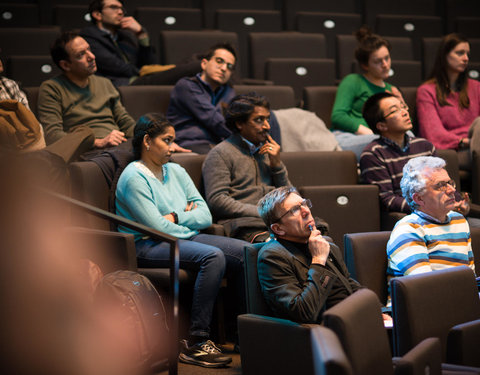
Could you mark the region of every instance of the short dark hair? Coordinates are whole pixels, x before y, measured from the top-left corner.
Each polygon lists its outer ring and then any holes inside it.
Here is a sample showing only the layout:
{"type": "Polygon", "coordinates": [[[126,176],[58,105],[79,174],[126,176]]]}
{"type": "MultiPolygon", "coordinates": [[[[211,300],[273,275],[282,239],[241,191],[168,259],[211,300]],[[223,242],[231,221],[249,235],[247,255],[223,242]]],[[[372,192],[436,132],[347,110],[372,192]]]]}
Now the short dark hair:
{"type": "Polygon", "coordinates": [[[142,147],[144,136],[147,135],[152,139],[156,137],[165,133],[166,129],[173,126],[166,118],[163,114],[157,113],[151,113],[145,114],[139,118],[134,129],[134,133],[132,141],[134,156],[135,160],[139,160],[141,157],[142,147]]]}
{"type": "MultiPolygon", "coordinates": [[[[88,13],[90,14],[91,20],[92,23],[95,24],[97,23],[95,18],[94,18],[92,13],[95,11],[99,11],[100,12],[103,10],[104,6],[104,0],[92,0],[89,4],[88,13]]],[[[122,0],[116,0],[118,1],[123,5],[124,5],[124,1],[122,0]]]]}
{"type": "Polygon", "coordinates": [[[235,133],[239,131],[235,123],[242,123],[246,122],[254,111],[256,107],[263,107],[269,110],[270,106],[266,98],[254,92],[249,92],[251,93],[238,95],[233,98],[229,103],[227,107],[224,111],[225,122],[228,129],[235,133]]]}
{"type": "Polygon", "coordinates": [[[222,42],[216,44],[212,46],[203,54],[203,58],[207,59],[205,60],[210,60],[214,55],[216,50],[221,49],[223,49],[229,51],[234,57],[237,61],[237,57],[235,49],[231,43],[227,42],[222,42]]]}
{"type": "Polygon", "coordinates": [[[383,46],[387,48],[390,53],[391,49],[391,44],[387,40],[380,36],[376,34],[374,34],[368,26],[362,26],[359,30],[354,33],[359,43],[355,51],[355,57],[360,65],[367,65],[371,54],[383,46]]]}
{"type": "Polygon", "coordinates": [[[396,97],[392,93],[386,92],[380,92],[382,93],[377,93],[369,97],[363,106],[362,115],[365,120],[370,128],[374,133],[379,134],[376,124],[385,120],[383,111],[380,107],[380,101],[386,98],[391,97],[396,97]]]}
{"type": "Polygon", "coordinates": [[[76,38],[81,36],[77,33],[72,31],[66,31],[61,34],[54,42],[51,47],[50,51],[52,59],[59,68],[63,70],[60,64],[60,60],[65,60],[69,61],[69,56],[65,48],[68,43],[76,38]]]}

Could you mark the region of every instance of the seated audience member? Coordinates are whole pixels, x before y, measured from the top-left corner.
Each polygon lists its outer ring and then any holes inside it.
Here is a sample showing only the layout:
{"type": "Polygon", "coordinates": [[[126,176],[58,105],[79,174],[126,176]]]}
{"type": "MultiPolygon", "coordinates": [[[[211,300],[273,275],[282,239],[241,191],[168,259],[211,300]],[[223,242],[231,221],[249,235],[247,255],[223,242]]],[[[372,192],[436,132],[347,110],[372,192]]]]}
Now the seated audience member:
{"type": "Polygon", "coordinates": [[[38,111],[40,121],[44,127],[46,142],[50,144],[62,138],[78,126],[87,126],[92,130],[96,138],[94,145],[98,149],[119,145],[127,140],[127,136],[132,138],[135,122],[125,109],[121,103],[119,94],[108,79],[94,75],[96,68],[95,57],[92,53],[88,44],[83,38],[72,32],[64,32],[54,43],[51,50],[52,59],[63,72],[59,75],[42,83],[39,90],[38,111]]]}
{"type": "Polygon", "coordinates": [[[18,84],[13,80],[7,78],[2,75],[4,72],[4,67],[2,62],[0,58],[0,100],[15,100],[21,103],[28,109],[30,109],[28,101],[26,96],[24,92],[20,89],[18,84]]]}
{"type": "Polygon", "coordinates": [[[385,211],[410,213],[410,207],[402,195],[400,184],[403,166],[411,159],[418,156],[435,156],[435,147],[428,141],[422,138],[411,137],[408,133],[413,127],[407,106],[391,93],[385,92],[372,95],[365,103],[362,114],[369,128],[381,136],[366,146],[361,156],[360,163],[361,175],[364,182],[378,186],[382,209],[385,211]]]}
{"type": "MultiPolygon", "coordinates": [[[[280,187],[270,192],[261,199],[258,205],[260,215],[275,238],[264,245],[258,254],[258,274],[259,280],[265,300],[274,313],[279,317],[302,323],[319,323],[322,319],[322,313],[359,289],[361,285],[350,277],[341,253],[337,246],[326,241],[316,227],[314,220],[310,211],[311,203],[308,199],[303,199],[294,187],[280,187]]],[[[391,320],[389,316],[384,315],[384,320],[391,320]]]]}
{"type": "MultiPolygon", "coordinates": [[[[396,97],[389,93],[379,93],[370,97],[366,102],[363,109],[363,116],[370,127],[380,134],[380,138],[372,142],[365,148],[360,160],[361,175],[364,182],[377,185],[379,189],[379,195],[382,209],[387,212],[394,212],[411,213],[410,207],[402,194],[400,184],[403,174],[403,167],[409,160],[419,156],[435,156],[435,147],[426,139],[411,136],[412,123],[408,111],[408,107],[396,97]]],[[[464,215],[468,215],[470,208],[469,199],[457,192],[455,195],[456,201],[454,209],[464,215]]],[[[469,226],[480,227],[480,219],[468,217],[469,226]]]]}
{"type": "MultiPolygon", "coordinates": [[[[201,62],[202,72],[193,77],[186,77],[179,80],[172,91],[169,106],[167,112],[167,118],[175,127],[177,134],[177,143],[181,146],[201,154],[206,154],[217,144],[230,136],[231,131],[226,127],[222,109],[235,95],[234,89],[229,82],[235,69],[236,53],[233,47],[228,43],[221,43],[213,46],[207,51],[201,62]]],[[[280,144],[280,131],[277,121],[272,117],[270,121],[272,137],[280,144]]]]}
{"type": "Polygon", "coordinates": [[[280,146],[270,137],[270,113],[269,102],[263,97],[253,93],[234,97],[225,111],[225,125],[232,133],[228,138],[217,145],[208,153],[202,168],[206,200],[216,220],[225,227],[226,235],[251,241],[262,241],[268,237],[268,230],[260,216],[257,209],[257,203],[266,193],[277,187],[290,185],[286,168],[280,158],[280,146]]]}
{"type": "Polygon", "coordinates": [[[358,161],[365,145],[378,138],[362,116],[362,109],[366,100],[373,94],[387,91],[392,93],[403,101],[402,97],[397,88],[385,81],[389,76],[391,65],[390,51],[391,47],[387,40],[371,32],[369,28],[363,27],[355,33],[359,43],[355,52],[355,56],[364,74],[355,73],[347,75],[341,82],[338,88],[331,116],[332,128],[342,150],[354,150],[358,161]]]}
{"type": "Polygon", "coordinates": [[[458,149],[469,148],[480,153],[480,132],[474,131],[480,124],[480,82],[467,77],[467,68],[469,60],[470,46],[467,39],[459,34],[449,34],[444,37],[438,49],[433,69],[429,79],[417,89],[416,104],[420,135],[430,141],[439,149],[458,149]]]}
{"type": "Polygon", "coordinates": [[[150,43],[148,32],[134,17],[127,16],[123,0],[94,0],[90,2],[89,8],[92,24],[81,30],[80,34],[89,44],[94,55],[98,66],[97,74],[109,78],[115,86],[132,85],[164,85],[175,84],[178,79],[188,75],[194,75],[200,71],[200,65],[199,61],[177,66],[168,66],[150,65],[155,63],[154,50],[150,43]],[[139,76],[146,68],[153,73],[139,76]]]}
{"type": "MultiPolygon", "coordinates": [[[[137,122],[132,143],[136,160],[125,168],[118,182],[116,192],[116,211],[119,215],[173,236],[177,237],[180,254],[180,267],[198,272],[194,287],[190,327],[190,337],[183,341],[179,361],[207,367],[221,367],[231,362],[231,358],[223,354],[209,338],[213,306],[225,271],[237,285],[237,304],[244,304],[243,273],[243,250],[246,242],[221,236],[200,234],[199,231],[211,225],[212,218],[207,206],[187,172],[177,164],[168,162],[173,150],[172,146],[175,136],[175,129],[161,114],[150,113],[143,116],[137,122]]],[[[169,244],[165,242],[157,242],[127,228],[119,227],[122,232],[134,233],[138,263],[139,267],[168,267],[170,256],[169,244]]]]}
{"type": "Polygon", "coordinates": [[[463,215],[455,211],[455,183],[449,176],[445,168],[445,161],[440,158],[428,156],[413,158],[405,165],[401,182],[402,192],[413,213],[399,220],[393,230],[387,245],[388,266],[387,273],[392,277],[429,272],[446,268],[463,265],[468,266],[475,272],[473,252],[471,247],[470,232],[468,222],[463,215]]]}

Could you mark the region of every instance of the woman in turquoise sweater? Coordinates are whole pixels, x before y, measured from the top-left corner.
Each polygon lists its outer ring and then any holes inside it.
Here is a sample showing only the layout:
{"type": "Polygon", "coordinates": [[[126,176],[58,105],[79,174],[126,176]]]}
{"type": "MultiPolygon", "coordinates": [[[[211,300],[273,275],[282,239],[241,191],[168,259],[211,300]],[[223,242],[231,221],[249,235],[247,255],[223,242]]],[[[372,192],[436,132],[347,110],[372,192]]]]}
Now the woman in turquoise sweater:
{"type": "Polygon", "coordinates": [[[363,72],[362,74],[353,73],[346,76],[339,85],[331,115],[332,129],[342,149],[355,151],[358,161],[365,146],[378,137],[370,128],[362,116],[362,109],[366,100],[374,94],[387,91],[403,99],[398,89],[385,81],[389,76],[391,65],[390,51],[391,47],[389,42],[378,35],[372,33],[368,27],[363,27],[355,33],[359,43],[355,52],[355,56],[363,72]]]}
{"type": "MultiPolygon", "coordinates": [[[[191,316],[190,335],[189,340],[182,340],[181,361],[206,367],[221,367],[231,362],[231,358],[223,354],[209,338],[210,324],[214,303],[226,268],[229,275],[233,275],[232,282],[239,287],[237,303],[243,307],[244,301],[243,288],[243,247],[249,243],[226,237],[200,234],[199,231],[210,226],[212,222],[212,217],[205,202],[187,173],[180,165],[169,162],[175,137],[175,129],[161,114],[149,113],[139,119],[134,129],[133,146],[136,161],[129,164],[119,178],[116,193],[116,210],[119,215],[179,238],[180,268],[198,271],[194,287],[191,316]]],[[[141,267],[167,267],[169,263],[169,243],[157,242],[127,228],[119,227],[120,231],[134,233],[138,264],[141,267]]]]}

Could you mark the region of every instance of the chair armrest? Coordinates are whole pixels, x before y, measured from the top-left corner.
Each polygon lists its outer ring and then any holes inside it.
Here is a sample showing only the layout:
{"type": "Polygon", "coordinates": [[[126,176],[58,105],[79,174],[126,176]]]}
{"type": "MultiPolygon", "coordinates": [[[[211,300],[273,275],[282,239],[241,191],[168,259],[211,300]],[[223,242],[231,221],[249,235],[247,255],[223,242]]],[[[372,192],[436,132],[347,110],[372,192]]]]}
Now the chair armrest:
{"type": "Polygon", "coordinates": [[[480,218],[480,205],[470,202],[470,210],[468,216],[476,218],[480,218]]]}
{"type": "Polygon", "coordinates": [[[395,357],[392,359],[394,366],[394,375],[401,375],[408,374],[411,375],[422,375],[430,373],[435,374],[441,373],[441,349],[440,340],[437,338],[427,338],[419,343],[402,357],[395,357]]]}
{"type": "Polygon", "coordinates": [[[203,230],[202,229],[202,233],[215,235],[224,236],[225,236],[225,234],[224,227],[220,224],[215,224],[215,223],[203,230]]]}
{"type": "Polygon", "coordinates": [[[447,362],[450,363],[471,366],[480,367],[480,360],[478,343],[480,336],[480,319],[459,324],[450,329],[447,340],[447,362]]]}
{"type": "Polygon", "coordinates": [[[244,78],[241,80],[241,84],[244,85],[273,85],[274,83],[273,81],[269,80],[258,79],[248,78],[244,78]]]}

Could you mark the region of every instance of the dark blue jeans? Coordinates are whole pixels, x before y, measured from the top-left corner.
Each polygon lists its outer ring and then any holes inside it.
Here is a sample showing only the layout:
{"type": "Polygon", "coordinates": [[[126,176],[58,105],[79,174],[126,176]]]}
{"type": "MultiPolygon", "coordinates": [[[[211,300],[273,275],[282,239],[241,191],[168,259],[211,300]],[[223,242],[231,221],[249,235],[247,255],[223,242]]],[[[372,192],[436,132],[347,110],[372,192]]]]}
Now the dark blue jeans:
{"type": "MultiPolygon", "coordinates": [[[[193,294],[190,331],[190,335],[209,337],[213,307],[225,270],[239,289],[241,294],[239,302],[239,312],[243,312],[245,304],[243,281],[243,247],[249,243],[243,241],[226,237],[204,234],[199,234],[188,240],[178,240],[180,255],[180,268],[197,272],[193,294]]],[[[169,244],[164,242],[159,243],[152,240],[140,240],[135,243],[139,267],[169,267],[169,244]]]]}

